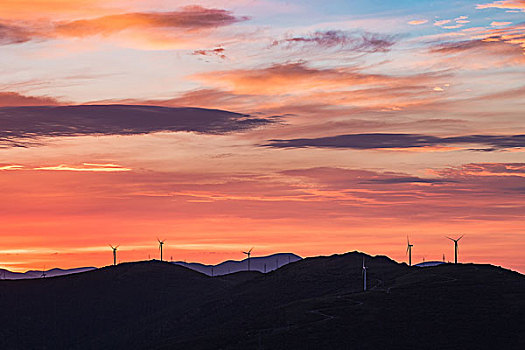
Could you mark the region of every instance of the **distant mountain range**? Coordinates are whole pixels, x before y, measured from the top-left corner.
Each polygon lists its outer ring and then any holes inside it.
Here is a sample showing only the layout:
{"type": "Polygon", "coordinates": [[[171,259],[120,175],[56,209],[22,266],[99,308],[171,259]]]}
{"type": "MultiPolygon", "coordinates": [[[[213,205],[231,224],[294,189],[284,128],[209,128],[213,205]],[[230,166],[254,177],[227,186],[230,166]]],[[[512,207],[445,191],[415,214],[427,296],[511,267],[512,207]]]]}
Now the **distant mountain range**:
{"type": "Polygon", "coordinates": [[[97,268],[93,267],[80,267],[82,268],[64,269],[56,268],[42,271],[32,270],[22,273],[14,272],[4,269],[0,269],[0,279],[8,279],[12,280],[25,279],[31,279],[47,277],[53,277],[66,275],[79,273],[94,270],[97,268]]]}
{"type": "MultiPolygon", "coordinates": [[[[175,264],[186,267],[210,276],[219,276],[248,270],[248,258],[240,261],[229,260],[216,265],[208,265],[197,263],[188,263],[181,261],[171,262],[175,264]]],[[[0,269],[0,279],[8,279],[12,280],[25,279],[31,279],[47,277],[53,277],[79,273],[98,269],[94,267],[79,267],[81,268],[65,269],[56,268],[43,271],[32,270],[22,273],[14,272],[4,269],[0,269]]],[[[291,253],[279,253],[261,257],[250,257],[250,271],[271,272],[289,263],[303,259],[299,256],[291,253]]]]}
{"type": "Polygon", "coordinates": [[[414,265],[414,266],[421,267],[429,267],[436,266],[444,264],[446,264],[446,262],[440,261],[425,261],[427,262],[422,262],[414,265]]]}
{"type": "MultiPolygon", "coordinates": [[[[219,276],[242,271],[248,271],[248,258],[240,261],[229,260],[216,265],[208,265],[197,263],[188,263],[180,261],[172,262],[175,264],[186,267],[210,276],[219,276]]],[[[298,261],[302,259],[300,256],[290,253],[279,253],[261,257],[250,257],[250,271],[256,271],[264,273],[270,272],[290,263],[298,261]]]]}

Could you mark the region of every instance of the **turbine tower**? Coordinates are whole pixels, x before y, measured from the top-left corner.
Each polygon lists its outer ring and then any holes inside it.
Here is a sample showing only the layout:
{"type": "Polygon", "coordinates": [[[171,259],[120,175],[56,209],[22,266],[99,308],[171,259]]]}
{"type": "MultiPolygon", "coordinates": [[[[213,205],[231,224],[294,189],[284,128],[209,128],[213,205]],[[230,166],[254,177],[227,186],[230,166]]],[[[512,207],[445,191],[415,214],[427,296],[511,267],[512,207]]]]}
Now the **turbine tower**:
{"type": "Polygon", "coordinates": [[[248,271],[250,271],[250,263],[251,251],[253,250],[253,246],[249,251],[245,252],[243,250],[243,254],[246,254],[247,256],[248,267],[248,271]]]}
{"type": "Polygon", "coordinates": [[[411,255],[413,244],[410,244],[408,234],[407,237],[407,249],[406,254],[408,254],[409,258],[409,266],[411,266],[411,255]]]}
{"type": "Polygon", "coordinates": [[[363,281],[364,285],[363,286],[365,292],[367,289],[367,281],[366,272],[368,267],[365,266],[365,258],[363,255],[363,264],[362,268],[363,274],[363,281]]]}
{"type": "Polygon", "coordinates": [[[456,239],[454,239],[449,237],[445,237],[447,238],[454,242],[455,256],[455,264],[457,264],[458,248],[458,244],[459,240],[463,237],[463,235],[456,239]]]}
{"type": "Polygon", "coordinates": [[[108,245],[112,248],[113,252],[113,265],[116,265],[116,259],[117,253],[116,253],[119,246],[120,245],[118,245],[114,247],[112,245],[108,245]]]}
{"type": "Polygon", "coordinates": [[[163,259],[163,247],[165,240],[164,238],[164,240],[160,240],[158,237],[157,239],[159,243],[160,256],[160,260],[162,263],[163,259]]]}

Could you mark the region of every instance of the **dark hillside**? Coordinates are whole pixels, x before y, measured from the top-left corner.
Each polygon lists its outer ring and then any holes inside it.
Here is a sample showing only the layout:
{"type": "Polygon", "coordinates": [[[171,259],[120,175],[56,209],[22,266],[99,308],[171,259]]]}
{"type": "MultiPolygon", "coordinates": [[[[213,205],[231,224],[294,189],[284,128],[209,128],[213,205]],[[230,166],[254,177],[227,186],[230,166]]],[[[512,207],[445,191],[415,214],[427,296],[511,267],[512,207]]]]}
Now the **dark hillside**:
{"type": "Polygon", "coordinates": [[[325,349],[525,349],[525,276],[491,265],[443,265],[425,268],[409,267],[384,257],[366,257],[368,272],[368,291],[363,292],[362,265],[363,254],[354,252],[349,254],[304,259],[287,265],[271,273],[243,272],[213,278],[174,264],[155,262],[130,263],[74,275],[36,280],[0,281],[0,349],[325,349]]]}

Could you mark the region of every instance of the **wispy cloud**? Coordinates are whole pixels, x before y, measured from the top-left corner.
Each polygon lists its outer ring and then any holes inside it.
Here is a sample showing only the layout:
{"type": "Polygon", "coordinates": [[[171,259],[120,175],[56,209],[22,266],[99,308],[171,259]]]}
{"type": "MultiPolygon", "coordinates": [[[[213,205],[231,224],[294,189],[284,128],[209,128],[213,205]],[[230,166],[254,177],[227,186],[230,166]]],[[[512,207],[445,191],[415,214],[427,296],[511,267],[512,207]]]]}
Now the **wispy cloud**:
{"type": "Polygon", "coordinates": [[[486,28],[482,27],[476,28],[472,28],[465,32],[471,37],[467,40],[445,42],[441,42],[433,45],[431,51],[436,53],[453,54],[471,54],[477,57],[481,54],[489,55],[499,60],[503,64],[508,65],[525,63],[525,25],[521,24],[501,28],[497,28],[501,23],[492,22],[495,28],[486,28]]]}
{"type": "Polygon", "coordinates": [[[498,21],[494,21],[489,24],[494,27],[505,26],[512,24],[512,22],[504,22],[498,21]]]}
{"type": "Polygon", "coordinates": [[[2,23],[0,21],[0,45],[21,44],[30,41],[32,38],[32,33],[24,28],[19,26],[7,23],[6,22],[2,23]]]}
{"type": "Polygon", "coordinates": [[[260,68],[208,72],[194,75],[193,78],[213,84],[241,94],[269,94],[273,95],[281,93],[304,94],[313,90],[332,90],[354,88],[358,86],[369,85],[402,86],[416,82],[430,81],[440,74],[426,74],[402,76],[368,73],[362,71],[357,67],[318,68],[309,66],[306,62],[300,61],[273,65],[260,68]]]}
{"type": "Polygon", "coordinates": [[[447,19],[448,20],[442,20],[434,21],[434,26],[444,26],[444,25],[449,23],[452,21],[447,19]]]}
{"type": "Polygon", "coordinates": [[[452,168],[440,170],[439,173],[443,176],[481,176],[494,176],[492,177],[510,176],[525,177],[525,163],[472,163],[452,168]]]}
{"type": "Polygon", "coordinates": [[[0,163],[0,170],[19,170],[24,168],[24,166],[20,165],[1,165],[0,163]]]}
{"type": "Polygon", "coordinates": [[[214,56],[218,57],[222,59],[226,59],[225,50],[224,48],[220,47],[219,48],[211,49],[194,50],[192,55],[203,56],[214,56]]]}
{"type": "Polygon", "coordinates": [[[34,168],[34,170],[64,171],[85,172],[123,172],[130,171],[133,169],[124,167],[116,164],[100,164],[88,163],[84,163],[81,165],[69,165],[63,164],[55,166],[46,166],[34,168]]]}
{"type": "Polygon", "coordinates": [[[497,8],[504,9],[513,9],[520,10],[525,13],[525,0],[504,0],[502,1],[495,1],[491,3],[481,4],[476,5],[477,10],[478,9],[497,8]]]}
{"type": "Polygon", "coordinates": [[[327,48],[336,48],[358,52],[386,52],[396,43],[396,37],[393,35],[365,32],[353,32],[337,30],[319,31],[305,35],[290,36],[273,42],[271,46],[280,46],[287,49],[306,47],[312,50],[312,47],[327,48]]]}

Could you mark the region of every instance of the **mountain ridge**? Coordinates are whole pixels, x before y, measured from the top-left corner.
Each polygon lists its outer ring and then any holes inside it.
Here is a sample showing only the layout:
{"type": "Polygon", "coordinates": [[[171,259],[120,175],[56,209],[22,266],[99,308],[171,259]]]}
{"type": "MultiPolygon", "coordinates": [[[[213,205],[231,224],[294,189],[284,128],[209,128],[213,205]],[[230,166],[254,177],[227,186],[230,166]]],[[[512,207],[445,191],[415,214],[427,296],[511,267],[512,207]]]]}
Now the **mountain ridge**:
{"type": "Polygon", "coordinates": [[[525,276],[513,271],[490,265],[470,264],[446,264],[426,268],[410,267],[384,256],[374,257],[358,252],[330,256],[305,258],[265,274],[255,271],[242,271],[228,275],[212,277],[176,264],[157,261],[130,262],[77,274],[45,279],[0,281],[0,349],[27,348],[80,349],[112,348],[117,349],[304,349],[376,349],[380,348],[397,349],[487,349],[499,346],[506,349],[522,349],[525,341],[521,335],[525,333],[525,276]],[[367,292],[363,291],[362,258],[367,266],[367,292]],[[453,348],[449,339],[451,334],[457,334],[453,348]]]}

